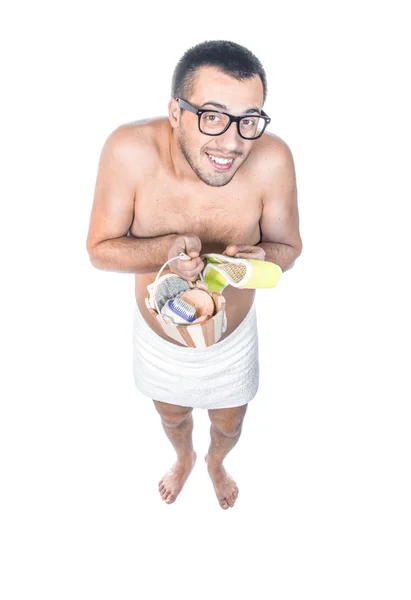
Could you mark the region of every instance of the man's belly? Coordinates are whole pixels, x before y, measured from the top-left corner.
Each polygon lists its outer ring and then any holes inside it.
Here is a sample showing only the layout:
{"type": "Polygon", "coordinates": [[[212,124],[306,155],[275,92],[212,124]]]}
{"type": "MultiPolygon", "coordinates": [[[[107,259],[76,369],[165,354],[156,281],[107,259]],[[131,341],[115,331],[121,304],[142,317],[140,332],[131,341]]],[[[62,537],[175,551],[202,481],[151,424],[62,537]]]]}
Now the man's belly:
{"type": "MultiPolygon", "coordinates": [[[[248,289],[240,290],[231,286],[227,286],[223,292],[226,302],[227,330],[221,335],[220,342],[233,332],[241,323],[249,311],[254,301],[256,290],[252,289],[248,289]]],[[[184,346],[173,340],[166,335],[159,324],[154,320],[148,311],[144,301],[147,294],[147,285],[153,282],[156,278],[157,272],[152,273],[138,274],[135,275],[135,298],[140,311],[150,328],[165,340],[178,346],[184,346]]],[[[163,274],[171,271],[164,269],[163,274]]]]}

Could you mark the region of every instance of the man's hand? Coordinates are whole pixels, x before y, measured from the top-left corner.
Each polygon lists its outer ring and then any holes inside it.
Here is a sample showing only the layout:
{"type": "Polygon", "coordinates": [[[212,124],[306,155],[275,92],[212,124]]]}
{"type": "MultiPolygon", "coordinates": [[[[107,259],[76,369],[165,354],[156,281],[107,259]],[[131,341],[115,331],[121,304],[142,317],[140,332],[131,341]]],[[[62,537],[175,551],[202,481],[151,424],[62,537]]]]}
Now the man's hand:
{"type": "Polygon", "coordinates": [[[266,254],[263,248],[256,246],[244,245],[240,245],[236,246],[232,245],[226,248],[222,254],[234,257],[249,259],[261,260],[265,261],[265,256],[266,254]]]}
{"type": "Polygon", "coordinates": [[[200,238],[193,234],[185,234],[177,237],[169,248],[168,259],[176,257],[181,253],[183,253],[189,256],[191,260],[173,260],[168,266],[171,272],[188,281],[189,282],[195,282],[199,274],[204,268],[204,263],[200,256],[202,245],[200,238]]]}

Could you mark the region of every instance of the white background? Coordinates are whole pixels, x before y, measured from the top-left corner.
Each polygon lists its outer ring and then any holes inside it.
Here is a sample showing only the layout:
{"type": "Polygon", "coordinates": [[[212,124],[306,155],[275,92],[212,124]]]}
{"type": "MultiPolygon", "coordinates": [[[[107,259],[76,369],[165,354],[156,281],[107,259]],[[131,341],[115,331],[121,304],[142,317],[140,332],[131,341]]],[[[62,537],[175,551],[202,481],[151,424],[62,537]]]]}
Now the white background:
{"type": "Polygon", "coordinates": [[[2,17],[1,206],[2,321],[1,432],[1,595],[3,599],[176,599],[273,598],[277,600],[410,599],[410,338],[409,247],[410,159],[409,26],[405,17],[405,2],[283,2],[243,4],[177,2],[141,4],[137,1],[108,3],[19,3],[2,17]],[[133,275],[98,271],[88,262],[86,239],[99,157],[104,140],[118,124],[166,113],[173,68],[187,47],[208,39],[229,39],[245,45],[261,59],[268,76],[267,113],[273,118],[269,129],[285,140],[292,150],[297,172],[303,253],[275,290],[261,290],[257,297],[261,377],[259,393],[249,406],[241,439],[224,463],[241,490],[235,508],[223,511],[218,504],[203,460],[210,439],[207,411],[194,411],[197,464],[178,500],[170,507],[161,500],[156,485],[176,458],[151,401],[135,389],[132,372],[133,275]]]}

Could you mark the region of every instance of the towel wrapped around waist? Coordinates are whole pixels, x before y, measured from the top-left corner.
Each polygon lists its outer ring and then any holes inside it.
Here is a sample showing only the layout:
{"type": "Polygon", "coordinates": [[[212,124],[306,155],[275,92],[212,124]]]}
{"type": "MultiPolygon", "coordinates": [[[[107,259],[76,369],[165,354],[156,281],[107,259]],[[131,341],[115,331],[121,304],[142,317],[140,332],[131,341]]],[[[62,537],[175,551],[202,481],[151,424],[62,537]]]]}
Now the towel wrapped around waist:
{"type": "Polygon", "coordinates": [[[148,326],[136,303],[134,311],[133,336],[133,369],[135,385],[141,393],[155,400],[177,405],[205,409],[228,408],[244,405],[253,399],[258,390],[259,376],[258,338],[256,308],[254,303],[242,322],[229,336],[213,345],[203,349],[178,346],[162,338],[148,326]]]}

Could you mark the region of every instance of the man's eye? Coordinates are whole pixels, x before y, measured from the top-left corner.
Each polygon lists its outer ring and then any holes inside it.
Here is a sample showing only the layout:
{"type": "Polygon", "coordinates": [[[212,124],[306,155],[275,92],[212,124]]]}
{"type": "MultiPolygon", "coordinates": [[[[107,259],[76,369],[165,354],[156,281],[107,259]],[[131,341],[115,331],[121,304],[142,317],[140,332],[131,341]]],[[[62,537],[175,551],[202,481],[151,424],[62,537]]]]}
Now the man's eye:
{"type": "Polygon", "coordinates": [[[215,122],[221,120],[221,116],[218,114],[206,114],[205,117],[206,120],[210,122],[215,122]]]}
{"type": "Polygon", "coordinates": [[[250,119],[243,119],[242,122],[243,125],[249,127],[254,127],[256,122],[255,119],[248,118],[250,119]]]}

